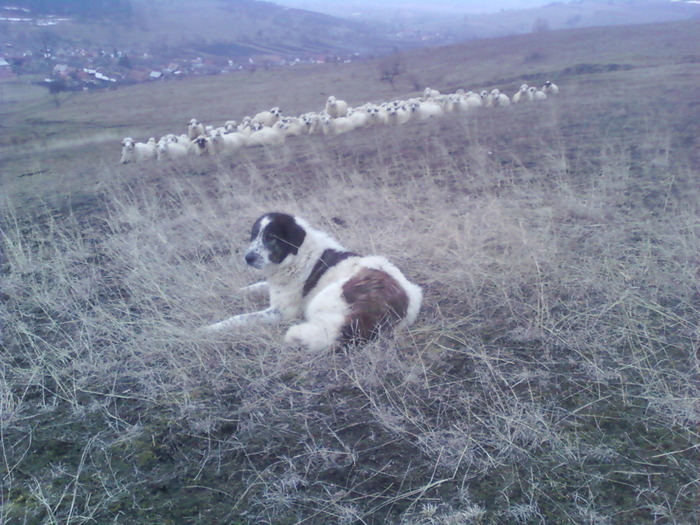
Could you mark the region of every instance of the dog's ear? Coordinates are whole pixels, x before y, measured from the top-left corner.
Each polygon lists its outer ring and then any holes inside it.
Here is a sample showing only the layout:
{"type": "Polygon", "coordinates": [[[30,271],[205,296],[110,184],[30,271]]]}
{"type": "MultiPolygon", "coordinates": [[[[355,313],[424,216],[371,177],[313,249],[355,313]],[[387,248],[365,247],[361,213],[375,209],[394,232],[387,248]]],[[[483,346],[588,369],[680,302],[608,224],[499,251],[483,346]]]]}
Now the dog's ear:
{"type": "Polygon", "coordinates": [[[300,248],[304,241],[306,234],[305,228],[295,220],[294,216],[283,213],[272,212],[265,215],[257,221],[253,228],[253,239],[262,234],[263,243],[269,251],[269,258],[270,262],[277,264],[281,263],[288,255],[297,255],[300,248]]]}
{"type": "Polygon", "coordinates": [[[297,255],[299,249],[304,241],[306,234],[305,229],[296,222],[293,216],[289,215],[280,215],[283,233],[280,237],[288,246],[290,254],[297,255]]]}

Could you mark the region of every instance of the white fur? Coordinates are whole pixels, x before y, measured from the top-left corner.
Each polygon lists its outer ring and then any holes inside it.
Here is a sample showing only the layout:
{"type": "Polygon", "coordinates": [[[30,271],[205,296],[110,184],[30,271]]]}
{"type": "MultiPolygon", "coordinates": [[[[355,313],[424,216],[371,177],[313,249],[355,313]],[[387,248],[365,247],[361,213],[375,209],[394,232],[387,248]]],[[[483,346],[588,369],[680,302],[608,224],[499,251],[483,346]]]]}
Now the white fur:
{"type": "Polygon", "coordinates": [[[251,242],[247,254],[255,254],[257,261],[262,261],[255,266],[264,275],[266,284],[258,283],[245,288],[252,291],[268,290],[270,299],[270,306],[264,310],[235,316],[205,328],[205,332],[220,332],[247,325],[260,324],[273,324],[304,319],[301,323],[290,326],[284,339],[287,344],[301,346],[313,351],[320,351],[332,347],[340,335],[349,313],[349,306],[343,296],[343,285],[361,270],[369,268],[386,272],[402,287],[408,298],[407,314],[393,329],[400,330],[412,324],[417,319],[422,299],[422,291],[420,287],[408,281],[401,271],[382,256],[349,257],[330,267],[305,297],[302,292],[308,277],[323,252],[327,249],[346,251],[338,242],[325,233],[311,227],[302,218],[294,217],[295,222],[304,229],[306,235],[296,255],[289,255],[279,264],[269,263],[262,238],[268,218],[262,220],[259,236],[251,242]]]}
{"type": "Polygon", "coordinates": [[[210,138],[211,144],[214,152],[225,155],[230,154],[244,147],[247,143],[247,138],[242,132],[225,133],[220,130],[210,138]]]}
{"type": "Polygon", "coordinates": [[[427,86],[424,90],[422,100],[426,101],[432,98],[437,97],[441,94],[440,91],[433,89],[427,86]]]}
{"type": "Polygon", "coordinates": [[[432,118],[444,116],[444,111],[439,104],[432,102],[413,102],[409,104],[409,111],[419,120],[426,120],[432,118]]]}
{"type": "Polygon", "coordinates": [[[325,112],[333,118],[344,117],[347,115],[348,105],[346,101],[338,99],[334,96],[330,96],[327,100],[325,108],[325,112]]]}
{"type": "Polygon", "coordinates": [[[281,114],[281,111],[279,107],[273,107],[268,111],[264,111],[257,114],[252,119],[266,126],[271,127],[276,122],[277,122],[281,114]]]}
{"type": "Polygon", "coordinates": [[[205,126],[197,121],[196,119],[192,118],[188,125],[188,130],[187,134],[188,138],[192,141],[201,135],[205,135],[206,131],[205,126]]]}
{"type": "Polygon", "coordinates": [[[514,94],[512,98],[512,102],[516,104],[521,103],[528,102],[533,100],[533,95],[530,93],[528,84],[522,84],[519,89],[519,91],[514,94]]]}
{"type": "Polygon", "coordinates": [[[547,95],[542,91],[537,89],[537,88],[531,86],[528,91],[531,93],[534,101],[542,101],[547,99],[547,95]]]}
{"type": "Polygon", "coordinates": [[[263,127],[255,131],[248,137],[246,145],[250,147],[259,146],[265,146],[280,145],[284,143],[285,135],[283,131],[277,128],[269,127],[263,127]]]}
{"type": "Polygon", "coordinates": [[[391,105],[387,110],[386,123],[389,125],[402,125],[406,123],[411,119],[412,113],[403,105],[391,105]]]}
{"type": "Polygon", "coordinates": [[[149,139],[147,143],[136,142],[130,137],[125,137],[122,142],[122,153],[120,161],[123,164],[131,162],[142,162],[156,159],[157,153],[155,139],[149,139]]]}
{"type": "Polygon", "coordinates": [[[186,157],[188,153],[188,147],[176,141],[171,141],[166,139],[159,142],[157,146],[157,158],[159,161],[176,159],[186,157]]]}
{"type": "Polygon", "coordinates": [[[544,85],[541,90],[541,91],[547,95],[554,95],[554,96],[558,95],[559,91],[559,87],[554,83],[550,81],[546,81],[544,85]]]}

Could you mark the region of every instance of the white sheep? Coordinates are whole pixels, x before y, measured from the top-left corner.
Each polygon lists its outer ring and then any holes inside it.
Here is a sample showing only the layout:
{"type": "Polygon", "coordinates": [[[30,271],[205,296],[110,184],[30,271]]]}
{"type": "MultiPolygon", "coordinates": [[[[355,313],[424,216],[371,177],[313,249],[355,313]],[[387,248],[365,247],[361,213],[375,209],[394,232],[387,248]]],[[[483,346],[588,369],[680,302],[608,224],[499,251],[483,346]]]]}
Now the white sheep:
{"type": "Polygon", "coordinates": [[[454,101],[450,96],[446,95],[440,95],[432,98],[427,102],[433,102],[437,104],[442,108],[444,113],[450,113],[454,111],[454,101]]]}
{"type": "Polygon", "coordinates": [[[285,135],[282,130],[270,127],[263,127],[254,131],[248,138],[246,145],[250,147],[259,146],[271,146],[284,144],[285,135]]]}
{"type": "Polygon", "coordinates": [[[237,131],[238,123],[236,120],[229,120],[224,123],[224,128],[226,132],[231,133],[237,131]]]}
{"type": "Polygon", "coordinates": [[[321,120],[323,114],[312,113],[308,113],[302,116],[302,121],[304,122],[306,133],[310,135],[314,135],[323,134],[324,131],[321,120]]]}
{"type": "Polygon", "coordinates": [[[466,96],[465,94],[461,94],[455,93],[456,94],[449,95],[455,112],[461,113],[465,113],[475,110],[473,109],[482,105],[480,97],[476,96],[466,96]]]}
{"type": "Polygon", "coordinates": [[[158,140],[157,144],[159,144],[162,142],[177,142],[178,140],[178,136],[174,134],[170,133],[172,134],[167,134],[163,136],[158,140]]]}
{"type": "Polygon", "coordinates": [[[175,137],[175,142],[187,148],[188,149],[190,149],[192,145],[192,141],[189,138],[187,134],[183,134],[175,137]]]}
{"type": "Polygon", "coordinates": [[[273,107],[268,111],[264,111],[256,114],[252,119],[258,122],[265,126],[271,127],[275,122],[277,122],[281,115],[281,111],[279,107],[273,107]]]}
{"type": "Polygon", "coordinates": [[[411,118],[412,114],[407,107],[402,104],[398,105],[391,105],[387,108],[386,113],[386,125],[402,125],[407,123],[411,118]]]}
{"type": "Polygon", "coordinates": [[[492,90],[490,95],[492,102],[493,107],[505,107],[510,106],[511,102],[508,96],[502,93],[496,88],[492,90]]]}
{"type": "Polygon", "coordinates": [[[161,140],[157,145],[157,159],[158,161],[179,159],[187,156],[188,152],[188,147],[173,140],[161,140]]]}
{"type": "Polygon", "coordinates": [[[131,162],[143,162],[149,160],[155,159],[157,155],[156,148],[155,139],[149,139],[148,143],[135,142],[131,137],[125,137],[122,142],[122,153],[120,163],[125,164],[131,162]]]}
{"type": "Polygon", "coordinates": [[[441,95],[440,91],[433,89],[429,87],[426,87],[423,93],[422,100],[425,101],[429,100],[430,98],[434,98],[439,96],[441,95]]]}
{"type": "Polygon", "coordinates": [[[479,95],[481,100],[482,105],[485,107],[493,107],[493,100],[487,90],[482,90],[479,95]]]}
{"type": "Polygon", "coordinates": [[[347,117],[343,117],[333,118],[328,115],[324,115],[321,119],[324,134],[329,134],[338,135],[352,131],[354,128],[353,121],[347,117]]]}
{"type": "Polygon", "coordinates": [[[348,109],[347,118],[351,120],[353,124],[354,128],[360,128],[366,126],[368,123],[368,115],[365,109],[355,108],[348,109]]]}
{"type": "Polygon", "coordinates": [[[519,91],[514,94],[512,98],[512,102],[516,104],[521,103],[528,102],[533,100],[533,96],[529,90],[529,86],[525,83],[520,86],[519,91]]]}
{"type": "Polygon", "coordinates": [[[408,104],[409,111],[412,113],[412,118],[414,117],[420,120],[425,120],[437,117],[443,116],[444,112],[441,106],[437,103],[424,101],[419,103],[415,101],[408,104]]]}
{"type": "Polygon", "coordinates": [[[298,136],[306,133],[307,131],[304,123],[299,117],[284,117],[276,122],[272,127],[281,131],[286,137],[293,136],[298,136]]]}
{"type": "Polygon", "coordinates": [[[381,106],[371,105],[366,111],[368,117],[367,122],[367,126],[373,126],[382,125],[386,124],[386,119],[387,115],[385,110],[381,106]]]}
{"type": "Polygon", "coordinates": [[[464,96],[465,102],[468,109],[478,108],[482,106],[482,101],[480,95],[472,91],[468,91],[464,96]]]}
{"type": "Polygon", "coordinates": [[[542,101],[547,99],[547,95],[542,91],[539,90],[533,86],[531,86],[528,90],[529,92],[532,96],[532,100],[537,101],[542,101]]]}
{"type": "Polygon", "coordinates": [[[210,138],[204,135],[199,135],[201,136],[196,137],[192,142],[191,150],[195,152],[195,154],[200,155],[208,155],[213,153],[210,138]]]}
{"type": "Polygon", "coordinates": [[[247,143],[247,138],[244,134],[239,132],[227,133],[219,129],[214,135],[210,137],[210,148],[213,153],[227,155],[225,154],[230,154],[244,147],[247,143]]]}
{"type": "Polygon", "coordinates": [[[551,95],[555,96],[558,95],[559,91],[559,87],[551,81],[547,80],[544,85],[541,91],[547,95],[551,95]]]}
{"type": "Polygon", "coordinates": [[[338,99],[334,96],[329,96],[326,103],[324,111],[329,115],[334,118],[343,117],[347,117],[348,104],[343,100],[338,99]]]}
{"type": "Polygon", "coordinates": [[[192,118],[188,124],[188,128],[187,135],[190,140],[193,141],[201,135],[205,135],[206,131],[205,126],[196,120],[197,119],[192,118]]]}

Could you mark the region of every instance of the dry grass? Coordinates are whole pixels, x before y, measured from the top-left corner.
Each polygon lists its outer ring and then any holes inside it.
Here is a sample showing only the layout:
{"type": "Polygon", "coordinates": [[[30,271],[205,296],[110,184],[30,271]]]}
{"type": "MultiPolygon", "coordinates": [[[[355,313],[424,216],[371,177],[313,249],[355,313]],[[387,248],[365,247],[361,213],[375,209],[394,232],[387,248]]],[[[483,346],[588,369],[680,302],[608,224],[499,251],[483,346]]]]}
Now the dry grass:
{"type": "MultiPolygon", "coordinates": [[[[697,152],[691,147],[688,111],[698,100],[669,105],[642,72],[614,72],[565,85],[562,98],[540,107],[518,107],[386,131],[374,130],[328,139],[299,139],[273,151],[247,150],[236,160],[195,159],[185,164],[98,168],[96,191],[79,205],[23,209],[9,202],[2,220],[0,400],[0,449],[4,464],[0,514],[6,523],[364,523],[368,524],[697,523],[698,470],[698,219],[697,152]],[[282,328],[251,329],[236,335],[204,339],[193,333],[198,326],[259,305],[236,291],[256,278],[240,261],[248,227],[257,215],[272,208],[301,214],[358,252],[386,254],[425,289],[424,311],[411,332],[359,348],[319,356],[281,347],[282,328]],[[649,98],[645,106],[624,95],[622,84],[649,98]]],[[[699,72],[686,68],[666,81],[681,91],[699,72]]]]}

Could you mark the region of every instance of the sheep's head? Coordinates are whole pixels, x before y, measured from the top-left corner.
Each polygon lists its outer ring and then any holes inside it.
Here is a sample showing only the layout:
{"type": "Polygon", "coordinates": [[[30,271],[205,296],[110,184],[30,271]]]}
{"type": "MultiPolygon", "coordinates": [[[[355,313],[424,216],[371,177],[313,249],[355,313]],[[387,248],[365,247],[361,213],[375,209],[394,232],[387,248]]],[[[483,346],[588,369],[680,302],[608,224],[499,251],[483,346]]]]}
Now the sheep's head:
{"type": "Polygon", "coordinates": [[[552,82],[548,80],[544,83],[545,88],[546,87],[550,87],[552,84],[552,82]]]}
{"type": "Polygon", "coordinates": [[[327,102],[328,105],[334,106],[336,103],[336,97],[334,96],[329,96],[327,102]]]}
{"type": "Polygon", "coordinates": [[[526,92],[528,90],[529,86],[526,84],[522,84],[520,87],[520,92],[526,92]]]}
{"type": "Polygon", "coordinates": [[[128,137],[125,137],[122,142],[122,146],[127,150],[133,150],[134,148],[134,142],[132,138],[128,137]]]}
{"type": "Polygon", "coordinates": [[[281,109],[278,107],[272,107],[270,111],[274,116],[279,117],[281,114],[281,109]]]}
{"type": "Polygon", "coordinates": [[[204,150],[206,147],[209,140],[208,138],[202,135],[200,135],[194,141],[200,149],[200,150],[204,150]]]}

